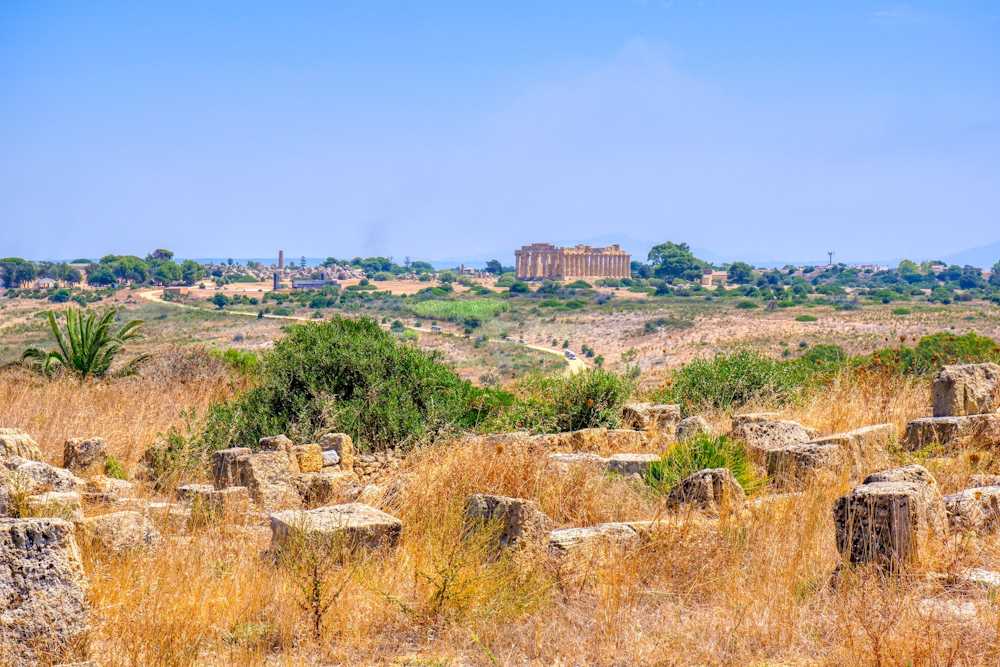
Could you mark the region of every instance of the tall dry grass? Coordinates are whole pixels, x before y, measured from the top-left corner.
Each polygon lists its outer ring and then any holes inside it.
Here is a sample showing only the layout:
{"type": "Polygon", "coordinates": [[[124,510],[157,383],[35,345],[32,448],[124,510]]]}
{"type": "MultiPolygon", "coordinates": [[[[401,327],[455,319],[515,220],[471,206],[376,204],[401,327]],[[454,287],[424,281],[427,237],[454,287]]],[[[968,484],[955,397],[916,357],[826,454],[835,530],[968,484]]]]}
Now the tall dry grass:
{"type": "Polygon", "coordinates": [[[188,416],[200,416],[212,402],[230,397],[243,381],[228,371],[224,364],[201,350],[177,348],[160,353],[134,377],[81,382],[68,375],[49,380],[26,369],[15,366],[0,370],[0,426],[22,428],[37,440],[48,462],[61,464],[64,443],[68,438],[98,436],[106,439],[110,453],[127,465],[133,465],[161,433],[174,426],[183,427],[188,416]]]}
{"type": "MultiPolygon", "coordinates": [[[[824,480],[803,493],[760,502],[744,515],[726,515],[716,523],[685,517],[653,533],[640,547],[626,550],[612,546],[570,559],[552,559],[537,544],[496,558],[485,540],[463,535],[462,510],[467,495],[481,492],[531,498],[562,527],[662,516],[663,500],[640,483],[606,477],[585,467],[562,475],[546,465],[544,451],[528,445],[494,445],[469,441],[440,444],[414,452],[386,485],[379,506],[404,521],[400,546],[334,564],[325,572],[336,599],[323,616],[319,639],[303,591],[302,572],[261,556],[270,538],[264,519],[251,526],[216,524],[189,531],[162,526],[166,538],[160,549],[119,559],[85,550],[93,615],[94,653],[102,665],[470,664],[475,665],[996,665],[1000,655],[998,598],[978,589],[958,591],[937,575],[976,566],[1000,570],[1000,541],[995,537],[965,537],[940,543],[934,555],[905,576],[890,578],[861,568],[831,580],[838,565],[831,510],[834,499],[850,487],[847,479],[824,480]],[[973,606],[966,618],[928,608],[927,599],[973,606]]],[[[140,451],[153,434],[180,420],[182,408],[198,408],[231,390],[218,374],[186,381],[165,371],[161,375],[83,388],[61,381],[46,383],[13,372],[0,377],[0,419],[31,430],[53,457],[65,436],[92,432],[107,437],[123,456],[140,451]]],[[[846,375],[821,394],[783,413],[827,432],[878,422],[902,423],[927,411],[925,385],[846,375]]]]}

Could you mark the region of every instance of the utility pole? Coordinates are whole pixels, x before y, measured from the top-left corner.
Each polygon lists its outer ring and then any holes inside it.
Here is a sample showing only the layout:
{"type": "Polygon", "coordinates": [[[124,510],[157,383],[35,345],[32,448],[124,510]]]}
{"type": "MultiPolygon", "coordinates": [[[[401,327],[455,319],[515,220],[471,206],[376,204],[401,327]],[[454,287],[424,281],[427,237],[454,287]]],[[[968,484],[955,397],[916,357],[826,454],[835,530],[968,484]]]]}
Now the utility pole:
{"type": "Polygon", "coordinates": [[[834,254],[834,251],[827,251],[828,257],[829,257],[829,261],[828,265],[832,267],[833,265],[832,259],[834,254]]]}

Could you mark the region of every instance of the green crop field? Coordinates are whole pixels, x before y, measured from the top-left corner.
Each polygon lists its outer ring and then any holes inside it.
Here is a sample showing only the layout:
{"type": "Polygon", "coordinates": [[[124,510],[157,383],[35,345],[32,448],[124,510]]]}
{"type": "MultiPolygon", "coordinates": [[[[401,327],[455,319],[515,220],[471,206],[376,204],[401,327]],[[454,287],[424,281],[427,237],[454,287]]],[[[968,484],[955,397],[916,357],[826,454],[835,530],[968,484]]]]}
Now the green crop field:
{"type": "Polygon", "coordinates": [[[495,299],[447,300],[432,299],[415,303],[410,306],[412,311],[420,317],[461,321],[470,318],[485,320],[489,319],[508,309],[508,304],[495,299]]]}

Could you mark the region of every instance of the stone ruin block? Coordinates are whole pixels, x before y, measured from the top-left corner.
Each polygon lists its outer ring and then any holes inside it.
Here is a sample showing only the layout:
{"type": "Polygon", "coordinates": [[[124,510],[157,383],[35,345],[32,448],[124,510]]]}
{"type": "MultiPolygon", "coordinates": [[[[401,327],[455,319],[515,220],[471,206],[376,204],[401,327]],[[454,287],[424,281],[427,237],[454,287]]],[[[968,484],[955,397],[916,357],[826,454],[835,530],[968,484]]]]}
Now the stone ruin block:
{"type": "Polygon", "coordinates": [[[767,474],[777,489],[799,489],[804,487],[822,471],[838,472],[844,468],[846,456],[843,449],[836,444],[805,443],[768,451],[766,455],[767,474]]]}
{"type": "Polygon", "coordinates": [[[96,547],[114,555],[123,555],[133,551],[157,547],[161,539],[159,532],[148,518],[138,511],[120,511],[87,518],[80,523],[81,539],[96,547]]]}
{"type": "Polygon", "coordinates": [[[201,484],[189,484],[177,488],[177,499],[186,502],[190,508],[191,514],[199,520],[207,520],[217,518],[239,519],[249,513],[251,505],[251,499],[248,488],[241,486],[233,486],[222,489],[216,489],[213,485],[201,484]]]}
{"type": "Polygon", "coordinates": [[[76,522],[82,521],[84,517],[82,507],[81,495],[74,491],[53,491],[31,496],[26,499],[26,508],[29,516],[38,517],[58,518],[76,522]]]}
{"type": "Polygon", "coordinates": [[[648,473],[652,465],[660,460],[659,454],[645,453],[619,453],[609,457],[606,464],[607,472],[625,476],[634,476],[645,477],[648,473]]]}
{"type": "Polygon", "coordinates": [[[776,412],[763,411],[757,412],[735,414],[731,418],[732,427],[735,428],[743,424],[751,422],[770,421],[775,421],[780,420],[780,413],[776,412]]]}
{"type": "Polygon", "coordinates": [[[358,503],[350,503],[307,510],[288,510],[271,514],[270,518],[272,535],[271,552],[277,554],[299,538],[324,541],[330,546],[337,548],[365,548],[394,547],[399,541],[402,530],[402,523],[399,519],[372,507],[358,503]]]}
{"type": "Polygon", "coordinates": [[[292,475],[292,482],[304,504],[310,507],[330,504],[348,495],[354,489],[360,485],[360,481],[357,475],[350,471],[335,469],[325,469],[320,472],[305,472],[292,475]]]}
{"type": "Polygon", "coordinates": [[[620,429],[590,428],[561,434],[557,434],[559,445],[573,451],[599,452],[604,451],[636,451],[642,449],[646,443],[646,439],[643,433],[636,430],[620,429]]]}
{"type": "Polygon", "coordinates": [[[564,472],[575,466],[583,465],[592,467],[596,469],[605,470],[607,467],[608,459],[596,454],[585,452],[574,452],[570,453],[562,452],[548,453],[548,459],[551,464],[559,470],[564,472]]]}
{"type": "Polygon", "coordinates": [[[983,448],[1000,445],[1000,413],[944,417],[928,417],[915,419],[908,423],[903,442],[904,448],[911,451],[935,444],[948,448],[959,448],[974,446],[983,448]]]}
{"type": "Polygon", "coordinates": [[[948,524],[943,500],[930,473],[917,464],[873,474],[848,494],[838,499],[834,507],[834,518],[838,550],[845,559],[854,564],[873,562],[892,567],[904,565],[920,557],[933,537],[943,535],[948,524]]]}
{"type": "Polygon", "coordinates": [[[78,548],[74,538],[74,525],[64,519],[0,519],[0,661],[19,667],[49,663],[55,659],[73,659],[86,654],[88,626],[88,610],[85,595],[87,585],[78,548]]]}
{"type": "Polygon", "coordinates": [[[964,532],[969,531],[985,534],[1000,532],[1000,486],[987,486],[968,489],[943,497],[948,517],[949,526],[952,530],[964,532]]]}
{"type": "Polygon", "coordinates": [[[728,468],[716,468],[698,471],[677,483],[669,492],[667,498],[668,507],[675,509],[688,506],[711,513],[717,513],[723,508],[740,509],[746,502],[745,492],[728,468]]]}
{"type": "Polygon", "coordinates": [[[768,451],[808,442],[815,437],[815,432],[794,421],[757,418],[744,415],[742,419],[736,422],[729,436],[733,438],[744,442],[751,457],[758,464],[765,464],[768,451]]]}
{"type": "Polygon", "coordinates": [[[969,485],[970,488],[990,486],[1000,486],[1000,475],[992,474],[978,474],[970,476],[969,485]]]}
{"type": "Polygon", "coordinates": [[[553,528],[553,523],[549,517],[543,513],[536,502],[525,499],[486,494],[474,494],[467,499],[465,510],[465,522],[467,531],[492,522],[499,522],[500,532],[498,536],[498,547],[507,547],[539,537],[553,528]]]}
{"type": "Polygon", "coordinates": [[[113,504],[134,496],[135,491],[135,485],[129,481],[110,477],[103,475],[96,475],[87,479],[85,488],[82,494],[83,500],[88,503],[99,504],[113,504]]]}
{"type": "Polygon", "coordinates": [[[324,453],[324,466],[329,465],[340,465],[343,470],[353,470],[354,460],[354,451],[353,442],[350,436],[344,433],[327,433],[320,438],[319,443],[324,453]],[[327,453],[333,451],[336,455],[337,463],[327,463],[327,460],[333,461],[333,457],[328,458],[327,453]]]}
{"type": "Polygon", "coordinates": [[[836,445],[841,449],[846,463],[850,465],[852,474],[859,477],[865,474],[875,466],[879,465],[885,458],[887,448],[896,440],[896,430],[892,424],[878,424],[863,427],[845,432],[814,439],[810,443],[820,445],[836,445]]]}
{"type": "Polygon", "coordinates": [[[548,548],[554,554],[559,555],[588,548],[631,545],[639,542],[640,534],[631,524],[622,522],[612,522],[586,527],[558,529],[550,532],[548,538],[548,548]]]}
{"type": "Polygon", "coordinates": [[[240,486],[245,486],[256,503],[263,508],[297,507],[302,503],[293,481],[293,475],[298,474],[297,463],[293,468],[293,460],[287,451],[264,451],[258,453],[240,457],[238,461],[240,486]]]}
{"type": "Polygon", "coordinates": [[[304,444],[291,447],[291,453],[295,458],[299,471],[303,473],[319,473],[324,466],[323,449],[317,444],[304,444]]]}
{"type": "Polygon", "coordinates": [[[1000,365],[993,363],[946,365],[934,378],[932,391],[933,401],[933,413],[934,417],[972,415],[995,412],[1000,408],[1000,365]]]}
{"type": "Polygon", "coordinates": [[[679,442],[683,442],[694,438],[701,435],[712,435],[712,428],[704,417],[699,415],[695,415],[682,419],[677,425],[675,431],[675,439],[679,442]]]}
{"type": "Polygon", "coordinates": [[[285,434],[271,436],[266,436],[259,439],[258,446],[261,451],[279,451],[290,452],[294,444],[285,434]]]}
{"type": "Polygon", "coordinates": [[[638,431],[644,431],[658,433],[673,433],[676,424],[681,420],[681,410],[678,404],[630,403],[624,406],[622,412],[622,424],[627,428],[638,431]]]}
{"type": "Polygon", "coordinates": [[[239,447],[215,451],[212,455],[212,472],[215,488],[220,489],[240,485],[240,470],[239,461],[241,457],[249,456],[253,452],[248,448],[239,447]]]}
{"type": "Polygon", "coordinates": [[[37,443],[25,432],[19,429],[4,427],[0,429],[0,458],[15,456],[30,460],[41,461],[43,457],[37,443]]]}
{"type": "Polygon", "coordinates": [[[15,498],[19,496],[30,496],[52,491],[57,492],[78,492],[84,489],[85,482],[67,470],[38,461],[31,460],[16,456],[0,458],[0,516],[11,514],[15,498]]]}
{"type": "Polygon", "coordinates": [[[64,445],[63,460],[63,467],[79,474],[98,474],[103,472],[106,458],[106,444],[104,438],[94,437],[88,438],[72,438],[67,440],[64,445]]]}
{"type": "Polygon", "coordinates": [[[216,490],[213,485],[203,484],[185,484],[177,487],[175,493],[178,500],[181,501],[193,502],[207,496],[216,490]]]}

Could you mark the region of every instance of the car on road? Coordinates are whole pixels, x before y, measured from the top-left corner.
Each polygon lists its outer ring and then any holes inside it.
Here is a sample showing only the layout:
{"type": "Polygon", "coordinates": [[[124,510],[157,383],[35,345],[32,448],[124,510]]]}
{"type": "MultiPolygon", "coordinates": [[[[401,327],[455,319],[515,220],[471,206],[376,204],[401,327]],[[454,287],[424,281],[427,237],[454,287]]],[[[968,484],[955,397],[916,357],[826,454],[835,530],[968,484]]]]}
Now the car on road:
{"type": "Polygon", "coordinates": [[[441,332],[441,327],[438,325],[432,325],[431,327],[431,331],[434,332],[441,332]]]}
{"type": "Polygon", "coordinates": [[[565,350],[564,353],[565,357],[569,360],[574,360],[577,358],[575,353],[570,350],[565,350]]]}

